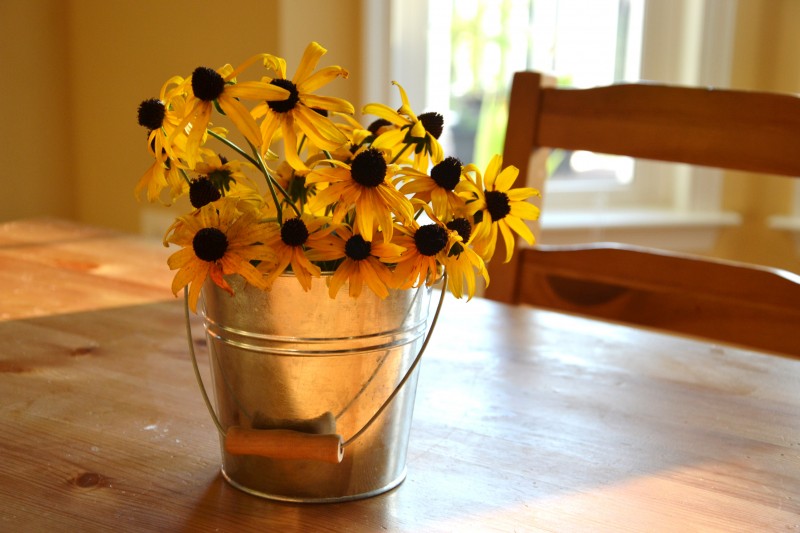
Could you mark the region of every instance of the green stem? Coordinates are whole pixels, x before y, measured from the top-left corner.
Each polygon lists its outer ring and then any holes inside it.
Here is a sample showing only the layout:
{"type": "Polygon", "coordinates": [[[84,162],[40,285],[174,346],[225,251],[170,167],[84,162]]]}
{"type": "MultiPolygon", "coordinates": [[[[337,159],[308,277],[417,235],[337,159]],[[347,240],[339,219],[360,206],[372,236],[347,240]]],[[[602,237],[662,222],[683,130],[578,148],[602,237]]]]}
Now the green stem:
{"type": "Polygon", "coordinates": [[[401,151],[391,160],[389,164],[393,164],[394,163],[410,148],[415,145],[412,143],[407,143],[401,151]]]}
{"type": "Polygon", "coordinates": [[[302,214],[301,210],[295,205],[290,196],[288,192],[281,185],[281,184],[274,180],[274,185],[278,188],[279,192],[287,199],[289,204],[297,216],[300,217],[302,214]]]}
{"type": "Polygon", "coordinates": [[[269,172],[258,149],[248,140],[248,143],[252,151],[255,155],[254,163],[265,177],[271,195],[276,208],[278,222],[282,227],[283,219],[283,210],[275,189],[275,181],[269,172]]]}
{"type": "Polygon", "coordinates": [[[255,156],[250,155],[237,145],[228,139],[210,130],[207,130],[210,135],[238,153],[252,164],[257,167],[264,176],[276,207],[279,224],[282,224],[283,218],[283,209],[275,188],[287,199],[289,204],[299,217],[301,213],[291,200],[288,193],[274,178],[268,170],[258,149],[248,141],[251,150],[255,156]]]}
{"type": "Polygon", "coordinates": [[[227,146],[235,151],[245,158],[252,164],[255,166],[259,167],[259,162],[254,158],[237,145],[228,139],[216,133],[211,130],[207,130],[208,134],[220,141],[227,146]]]}
{"type": "Polygon", "coordinates": [[[302,214],[292,200],[289,194],[271,174],[267,168],[259,151],[248,141],[251,148],[257,159],[257,165],[259,169],[266,178],[270,192],[276,205],[279,220],[281,224],[283,219],[282,215],[283,211],[275,189],[277,189],[286,200],[289,205],[294,211],[299,218],[302,214]]]}

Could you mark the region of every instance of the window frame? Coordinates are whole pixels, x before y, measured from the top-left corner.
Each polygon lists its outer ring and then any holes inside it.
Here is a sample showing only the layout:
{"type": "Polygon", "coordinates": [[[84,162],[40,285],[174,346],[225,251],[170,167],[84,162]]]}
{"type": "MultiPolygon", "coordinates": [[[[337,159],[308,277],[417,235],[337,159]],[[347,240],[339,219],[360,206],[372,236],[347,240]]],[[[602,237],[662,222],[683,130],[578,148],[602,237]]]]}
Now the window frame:
{"type": "MultiPolygon", "coordinates": [[[[634,179],[633,187],[593,187],[589,184],[549,183],[544,193],[546,205],[542,217],[542,242],[563,243],[609,240],[695,251],[710,250],[721,228],[741,223],[738,214],[722,212],[722,190],[723,172],[715,169],[637,160],[634,172],[649,174],[647,181],[634,179]]],[[[431,78],[436,83],[448,83],[449,64],[431,62],[428,51],[433,47],[437,58],[449,58],[449,38],[441,34],[453,0],[411,0],[380,2],[362,0],[363,26],[364,57],[362,94],[366,101],[380,101],[399,106],[397,91],[384,79],[396,80],[403,84],[412,102],[419,111],[434,109],[440,112],[447,104],[434,101],[425,78],[431,78]]],[[[738,0],[647,0],[644,11],[641,79],[682,85],[726,87],[730,85],[735,27],[738,0]],[[681,28],[678,36],[671,28],[681,28]]]]}

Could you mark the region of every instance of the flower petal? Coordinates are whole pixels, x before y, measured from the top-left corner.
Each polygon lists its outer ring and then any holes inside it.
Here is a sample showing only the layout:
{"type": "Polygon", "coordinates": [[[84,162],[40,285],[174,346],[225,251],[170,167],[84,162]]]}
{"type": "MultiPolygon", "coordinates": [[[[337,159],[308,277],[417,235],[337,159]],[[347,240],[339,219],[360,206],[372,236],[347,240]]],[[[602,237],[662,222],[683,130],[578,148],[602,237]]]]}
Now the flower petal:
{"type": "Polygon", "coordinates": [[[316,67],[320,59],[328,51],[316,42],[311,42],[306,48],[301,59],[301,61],[291,81],[296,85],[298,85],[308,78],[316,67]]]}
{"type": "Polygon", "coordinates": [[[484,179],[484,185],[486,190],[496,190],[495,181],[502,165],[502,156],[495,154],[491,159],[487,167],[483,177],[484,179]]]}
{"type": "Polygon", "coordinates": [[[506,192],[505,191],[509,190],[518,177],[519,171],[517,167],[511,165],[502,170],[496,178],[495,183],[494,190],[506,192]]]}
{"type": "Polygon", "coordinates": [[[363,107],[362,114],[373,115],[388,121],[397,126],[403,126],[409,124],[409,120],[406,118],[398,114],[396,110],[384,104],[378,103],[371,103],[363,107]]]}
{"type": "Polygon", "coordinates": [[[261,81],[244,81],[228,87],[224,91],[234,97],[250,100],[265,101],[281,101],[290,98],[290,92],[282,87],[261,81]]]}
{"type": "Polygon", "coordinates": [[[520,219],[535,220],[539,217],[540,212],[539,208],[532,204],[527,202],[511,202],[510,204],[511,210],[509,214],[520,219]]]}
{"type": "Polygon", "coordinates": [[[323,116],[311,109],[305,106],[297,106],[293,113],[293,117],[299,127],[317,147],[329,150],[335,150],[344,144],[348,142],[347,136],[340,130],[336,126],[331,120],[323,116]]]}
{"type": "Polygon", "coordinates": [[[301,96],[300,100],[307,106],[311,108],[323,109],[332,112],[337,112],[350,115],[354,114],[354,106],[349,102],[341,98],[322,96],[310,94],[306,94],[301,96]]]}
{"type": "Polygon", "coordinates": [[[506,256],[504,262],[507,263],[512,259],[515,243],[515,239],[505,219],[496,224],[499,228],[501,234],[504,241],[506,252],[506,256]]]}
{"type": "Polygon", "coordinates": [[[349,72],[344,68],[337,66],[330,66],[321,69],[309,76],[297,82],[297,88],[300,93],[310,93],[329,83],[338,77],[346,79],[349,77],[349,72]]]}
{"type": "Polygon", "coordinates": [[[276,113],[268,110],[264,119],[261,123],[260,130],[262,139],[261,150],[262,154],[266,153],[270,148],[276,132],[281,125],[281,117],[276,113]]]}
{"type": "Polygon", "coordinates": [[[518,218],[513,216],[506,216],[503,220],[508,226],[508,227],[512,229],[529,244],[533,244],[535,239],[534,235],[528,226],[518,218]]]}
{"type": "Polygon", "coordinates": [[[510,201],[522,201],[532,197],[541,197],[540,193],[537,189],[530,187],[523,187],[521,188],[517,188],[505,191],[510,201]]]}
{"type": "Polygon", "coordinates": [[[220,106],[226,114],[239,130],[253,146],[260,146],[262,142],[261,134],[258,126],[248,110],[236,99],[232,97],[225,90],[218,100],[220,106]]]}

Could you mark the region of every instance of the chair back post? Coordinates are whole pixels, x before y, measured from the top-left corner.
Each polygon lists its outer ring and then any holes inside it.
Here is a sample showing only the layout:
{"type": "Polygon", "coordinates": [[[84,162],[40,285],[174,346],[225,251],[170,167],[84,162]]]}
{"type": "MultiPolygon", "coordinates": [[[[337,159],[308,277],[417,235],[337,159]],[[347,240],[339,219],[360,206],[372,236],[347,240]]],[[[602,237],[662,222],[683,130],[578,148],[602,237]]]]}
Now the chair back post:
{"type": "MultiPolygon", "coordinates": [[[[541,107],[541,96],[544,88],[556,86],[556,78],[536,72],[525,71],[514,73],[508,108],[515,111],[509,114],[505,136],[503,159],[503,166],[513,165],[519,169],[519,175],[515,186],[529,186],[543,192],[546,177],[546,160],[551,150],[539,147],[537,137],[537,125],[539,120],[541,107]]],[[[519,254],[515,254],[509,263],[504,263],[500,260],[505,256],[505,246],[499,238],[492,265],[494,265],[489,286],[485,289],[485,297],[508,303],[517,303],[515,285],[516,271],[519,266],[519,254]]],[[[529,223],[534,235],[538,240],[540,233],[540,224],[537,220],[529,223]]],[[[517,237],[516,244],[518,248],[523,242],[517,237]]],[[[537,207],[543,207],[539,198],[537,207]]]]}

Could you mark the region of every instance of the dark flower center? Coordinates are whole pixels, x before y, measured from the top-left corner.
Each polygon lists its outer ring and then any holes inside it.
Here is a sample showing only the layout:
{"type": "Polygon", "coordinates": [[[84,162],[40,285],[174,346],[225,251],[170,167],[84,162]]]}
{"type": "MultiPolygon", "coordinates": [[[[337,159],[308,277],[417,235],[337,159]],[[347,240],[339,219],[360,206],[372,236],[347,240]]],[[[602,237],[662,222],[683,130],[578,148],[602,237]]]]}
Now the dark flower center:
{"type": "Polygon", "coordinates": [[[203,101],[210,102],[216,99],[223,93],[225,82],[221,75],[211,68],[205,67],[199,67],[194,70],[192,77],[191,84],[194,95],[203,101]]]}
{"type": "Polygon", "coordinates": [[[465,218],[456,218],[447,223],[446,227],[452,231],[456,231],[461,238],[464,243],[468,242],[471,235],[472,227],[469,221],[465,218]]]}
{"type": "Polygon", "coordinates": [[[447,157],[441,162],[434,166],[431,170],[431,177],[439,187],[452,191],[460,181],[462,166],[461,161],[455,157],[447,157]]]}
{"type": "Polygon", "coordinates": [[[428,256],[432,256],[444,249],[447,244],[448,238],[447,232],[445,228],[438,224],[433,223],[421,226],[415,233],[414,239],[417,250],[423,255],[428,256]]]}
{"type": "Polygon", "coordinates": [[[493,222],[499,221],[509,214],[511,209],[510,206],[510,202],[508,197],[504,192],[496,191],[486,191],[485,193],[487,208],[493,222]]]}
{"type": "Polygon", "coordinates": [[[358,261],[365,259],[370,256],[371,250],[371,242],[366,240],[360,235],[352,235],[345,244],[345,253],[347,257],[353,260],[358,261]]]}
{"type": "Polygon", "coordinates": [[[376,187],[383,183],[387,172],[387,164],[381,152],[376,149],[370,148],[356,155],[351,164],[351,175],[354,181],[365,187],[376,187]]]}
{"type": "Polygon", "coordinates": [[[191,181],[189,188],[189,197],[191,205],[196,208],[200,208],[221,198],[221,194],[219,190],[209,178],[205,176],[200,177],[191,181]]]}
{"type": "Polygon", "coordinates": [[[139,106],[138,111],[138,123],[149,130],[153,130],[161,128],[166,114],[166,108],[163,102],[155,98],[151,98],[142,102],[139,106]]]}
{"type": "Polygon", "coordinates": [[[419,115],[418,117],[427,133],[428,133],[436,139],[440,137],[443,131],[444,118],[441,114],[434,112],[426,112],[419,115]]]}
{"type": "Polygon", "coordinates": [[[289,80],[286,79],[276,78],[269,83],[285,89],[291,93],[287,99],[278,101],[268,101],[267,103],[270,109],[279,113],[283,113],[293,110],[299,101],[299,93],[295,84],[289,80]]]}
{"type": "Polygon", "coordinates": [[[301,246],[305,243],[309,236],[308,230],[304,222],[299,218],[294,218],[284,221],[281,231],[281,239],[286,245],[294,247],[301,246]]]}
{"type": "Polygon", "coordinates": [[[391,126],[392,123],[385,119],[379,118],[372,122],[367,128],[373,135],[377,135],[380,129],[387,126],[391,126]]]}
{"type": "Polygon", "coordinates": [[[220,229],[213,228],[202,228],[195,234],[192,244],[195,255],[200,259],[204,261],[211,262],[217,261],[223,257],[228,247],[228,241],[226,236],[220,229]]]}
{"type": "Polygon", "coordinates": [[[231,183],[236,181],[232,176],[230,170],[223,168],[218,168],[213,170],[208,174],[208,178],[217,190],[228,192],[230,189],[231,183]]]}

